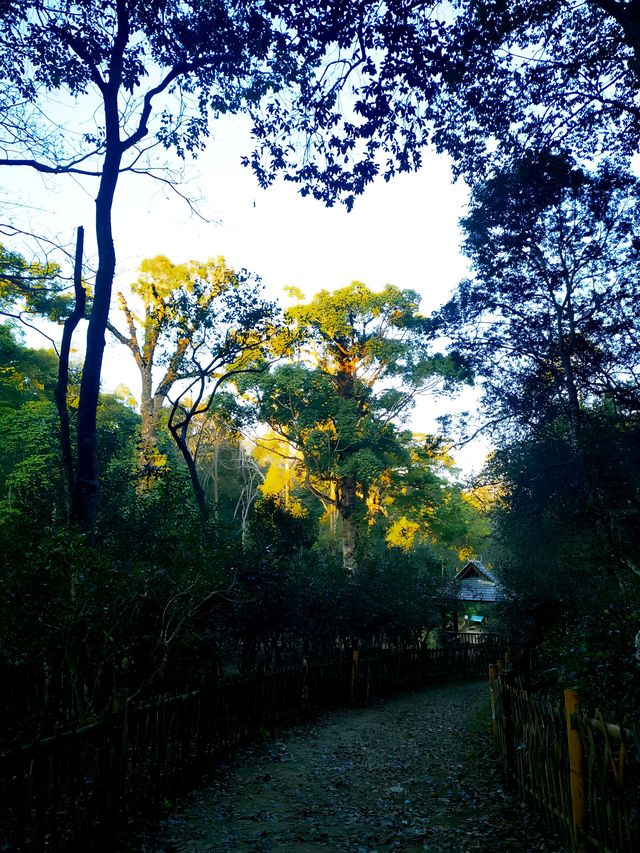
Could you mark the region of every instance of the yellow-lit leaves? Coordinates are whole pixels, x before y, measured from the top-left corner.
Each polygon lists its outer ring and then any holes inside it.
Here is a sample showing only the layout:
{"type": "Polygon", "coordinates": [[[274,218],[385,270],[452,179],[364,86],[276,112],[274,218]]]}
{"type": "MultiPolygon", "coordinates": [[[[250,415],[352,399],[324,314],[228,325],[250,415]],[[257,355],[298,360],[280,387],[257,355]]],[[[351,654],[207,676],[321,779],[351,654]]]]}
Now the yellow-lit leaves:
{"type": "Polygon", "coordinates": [[[392,524],[387,533],[386,540],[390,546],[399,548],[406,552],[410,550],[413,546],[416,535],[419,529],[419,524],[403,516],[392,524]]]}

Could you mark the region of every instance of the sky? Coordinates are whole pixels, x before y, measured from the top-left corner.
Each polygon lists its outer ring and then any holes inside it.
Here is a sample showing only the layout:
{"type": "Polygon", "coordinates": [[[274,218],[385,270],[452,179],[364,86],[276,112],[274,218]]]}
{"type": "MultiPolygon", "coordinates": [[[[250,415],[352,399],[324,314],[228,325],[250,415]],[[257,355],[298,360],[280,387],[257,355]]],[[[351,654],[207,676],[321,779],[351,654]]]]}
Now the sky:
{"type": "MultiPolygon", "coordinates": [[[[328,209],[312,198],[299,196],[294,185],[282,182],[262,191],[251,172],[240,164],[241,155],[251,150],[248,124],[242,117],[217,121],[210,145],[194,164],[188,165],[181,191],[196,200],[201,217],[165,185],[143,175],[122,175],[117,190],[113,214],[117,267],[114,295],[120,288],[126,292],[142,260],[162,253],[175,262],[221,256],[235,268],[245,268],[261,276],[269,296],[285,303],[284,287],[296,286],[309,298],[320,289],[334,290],[358,279],[375,291],[389,284],[417,290],[422,296],[421,310],[426,313],[442,304],[468,269],[460,251],[459,220],[465,209],[467,190],[461,182],[453,185],[446,157],[427,152],[420,172],[400,175],[385,183],[382,179],[371,184],[350,213],[340,204],[328,209]]],[[[11,169],[2,186],[5,198],[21,201],[23,208],[14,208],[17,225],[72,244],[76,225],[85,225],[87,234],[86,256],[89,266],[96,253],[91,237],[96,180],[81,182],[67,176],[46,178],[24,169],[11,169]]],[[[137,397],[140,383],[130,352],[109,337],[105,359],[102,388],[109,391],[124,383],[137,397]]],[[[436,431],[435,416],[443,411],[443,404],[422,397],[410,422],[414,431],[436,431]]],[[[478,442],[455,457],[465,472],[479,467],[487,448],[478,442]]],[[[448,409],[467,407],[472,400],[467,394],[461,402],[446,405],[448,409]]],[[[125,330],[113,301],[112,321],[125,330]]],[[[82,331],[73,342],[82,349],[82,331]]]]}

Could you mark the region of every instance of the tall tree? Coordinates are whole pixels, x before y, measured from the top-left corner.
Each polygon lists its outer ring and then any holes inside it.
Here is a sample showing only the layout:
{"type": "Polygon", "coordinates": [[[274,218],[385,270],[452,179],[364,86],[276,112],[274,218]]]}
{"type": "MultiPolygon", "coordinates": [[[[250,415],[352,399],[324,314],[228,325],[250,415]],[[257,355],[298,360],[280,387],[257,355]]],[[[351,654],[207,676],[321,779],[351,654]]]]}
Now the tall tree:
{"type": "Polygon", "coordinates": [[[418,312],[419,298],[415,291],[401,290],[390,285],[377,294],[361,283],[356,282],[332,293],[323,290],[308,303],[291,308],[287,314],[294,338],[299,340],[295,363],[285,364],[255,381],[259,404],[259,416],[296,451],[290,461],[295,466],[303,465],[305,486],[327,506],[334,506],[341,518],[343,563],[350,572],[355,570],[358,520],[366,503],[366,493],[375,478],[404,454],[397,423],[411,406],[415,395],[458,380],[460,374],[454,361],[430,354],[428,323],[418,312]]]}
{"type": "MultiPolygon", "coordinates": [[[[74,330],[84,317],[87,297],[82,276],[83,240],[84,229],[78,227],[73,275],[73,297],[67,292],[69,286],[59,265],[49,260],[39,260],[27,261],[22,254],[9,250],[0,243],[0,313],[36,331],[51,342],[59,359],[58,366],[58,380],[54,395],[59,417],[62,455],[70,500],[74,492],[74,469],[67,395],[68,391],[71,346],[74,330]],[[59,347],[52,337],[34,323],[36,317],[63,324],[62,338],[59,347]]],[[[0,230],[16,233],[13,229],[0,226],[0,230]]]]}
{"type": "Polygon", "coordinates": [[[252,116],[256,151],[247,158],[264,186],[280,172],[329,204],[342,195],[348,206],[379,171],[389,175],[418,166],[423,138],[420,102],[412,96],[410,75],[434,53],[434,35],[441,26],[432,18],[430,5],[408,3],[386,9],[375,2],[347,3],[342,0],[304,4],[210,0],[85,0],[30,0],[27,4],[8,0],[0,6],[0,119],[1,165],[32,168],[44,174],[65,174],[97,180],[95,231],[98,259],[78,412],[78,468],[73,517],[87,529],[94,523],[97,499],[96,408],[116,258],[112,230],[112,207],[122,171],[145,172],[166,181],[169,175],[158,164],[157,151],[172,147],[180,157],[198,152],[208,136],[210,121],[225,113],[248,113],[252,116]],[[343,109],[339,96],[343,91],[352,104],[343,109]]]}
{"type": "Polygon", "coordinates": [[[202,425],[219,410],[216,393],[225,382],[246,371],[259,368],[268,342],[273,338],[277,316],[276,305],[262,299],[260,280],[245,271],[236,273],[220,258],[203,262],[192,261],[176,265],[162,255],[143,262],[140,277],[131,289],[143,301],[144,317],[137,318],[121,293],[120,300],[129,331],[128,337],[109,322],[110,330],[132,353],[141,376],[141,439],[140,470],[147,484],[160,474],[164,462],[158,451],[157,423],[160,411],[166,401],[169,430],[188,468],[201,512],[206,513],[205,493],[198,472],[197,456],[202,425]],[[138,326],[142,327],[142,339],[139,335],[138,326]]]}
{"type": "Polygon", "coordinates": [[[241,376],[248,373],[261,372],[266,369],[266,358],[270,345],[277,336],[279,316],[276,305],[263,299],[259,280],[244,271],[234,275],[221,283],[213,299],[208,300],[209,284],[204,278],[197,279],[192,290],[181,296],[181,313],[195,317],[183,356],[181,381],[175,383],[167,394],[168,406],[168,428],[188,468],[198,505],[203,515],[208,513],[205,494],[200,481],[196,459],[198,444],[193,439],[193,432],[197,425],[217,410],[217,395],[224,386],[230,387],[241,376]]]}
{"type": "Polygon", "coordinates": [[[463,221],[465,249],[472,262],[473,279],[463,282],[452,300],[441,311],[445,330],[473,363],[482,380],[488,422],[525,428],[547,423],[562,415],[568,422],[574,448],[579,445],[582,407],[606,397],[624,409],[636,409],[640,401],[640,330],[637,319],[640,296],[640,203],[637,180],[615,165],[604,162],[596,172],[585,171],[565,156],[527,155],[474,190],[469,214],[463,221]]]}
{"type": "Polygon", "coordinates": [[[141,385],[140,401],[141,427],[140,470],[144,478],[150,482],[161,473],[163,458],[159,453],[157,432],[159,416],[168,393],[178,380],[186,377],[185,357],[191,341],[198,333],[200,326],[211,322],[210,313],[216,300],[224,291],[237,285],[237,277],[221,258],[204,262],[192,261],[176,265],[163,255],[142,261],[140,275],[131,288],[133,294],[142,300],[144,314],[138,317],[122,293],[118,294],[120,307],[125,317],[128,334],[124,334],[112,323],[108,322],[108,328],[117,339],[131,351],[140,375],[141,385]]]}
{"type": "Polygon", "coordinates": [[[59,354],[58,377],[54,395],[60,423],[61,446],[63,463],[65,470],[70,501],[73,502],[75,491],[75,477],[68,400],[70,360],[73,335],[79,323],[85,316],[87,296],[83,278],[84,229],[81,225],[77,230],[76,246],[73,279],[74,293],[74,301],[73,308],[65,320],[59,354]]]}

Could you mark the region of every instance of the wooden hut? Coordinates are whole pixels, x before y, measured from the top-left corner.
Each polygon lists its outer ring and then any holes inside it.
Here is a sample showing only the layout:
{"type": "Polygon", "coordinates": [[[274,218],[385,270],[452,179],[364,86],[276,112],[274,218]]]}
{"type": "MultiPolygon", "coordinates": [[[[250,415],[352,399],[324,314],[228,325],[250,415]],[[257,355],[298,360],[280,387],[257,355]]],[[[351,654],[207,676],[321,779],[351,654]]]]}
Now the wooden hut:
{"type": "MultiPolygon", "coordinates": [[[[493,574],[478,560],[472,560],[467,562],[449,583],[447,589],[447,599],[448,603],[447,614],[452,620],[452,628],[455,635],[460,632],[459,617],[458,613],[461,604],[491,605],[500,599],[502,594],[499,583],[493,574]]],[[[479,631],[483,629],[483,620],[476,619],[475,624],[471,621],[465,630],[479,631]]]]}

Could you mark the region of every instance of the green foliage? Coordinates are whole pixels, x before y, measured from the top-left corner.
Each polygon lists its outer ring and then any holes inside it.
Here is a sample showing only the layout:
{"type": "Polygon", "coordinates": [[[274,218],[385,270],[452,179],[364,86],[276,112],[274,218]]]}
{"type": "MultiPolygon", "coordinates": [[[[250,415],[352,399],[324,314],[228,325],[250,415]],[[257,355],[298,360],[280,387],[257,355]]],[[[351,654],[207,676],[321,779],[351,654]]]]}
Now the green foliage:
{"type": "Polygon", "coordinates": [[[343,630],[348,629],[352,636],[363,638],[365,642],[377,645],[415,644],[440,623],[441,615],[438,597],[442,584],[441,565],[433,550],[425,546],[416,547],[407,553],[394,549],[386,549],[382,543],[377,543],[373,539],[363,555],[360,570],[349,586],[347,604],[347,621],[343,630]]]}
{"type": "Polygon", "coordinates": [[[592,596],[585,603],[584,612],[562,619],[547,633],[540,647],[540,681],[555,689],[559,685],[574,688],[591,707],[605,708],[618,719],[630,715],[636,716],[640,693],[637,683],[638,661],[635,652],[634,640],[637,633],[640,614],[637,601],[635,607],[626,610],[617,596],[610,596],[604,591],[597,601],[592,596]]]}
{"type": "Polygon", "coordinates": [[[110,323],[109,330],[131,351],[141,376],[141,444],[138,465],[143,489],[163,474],[166,457],[158,451],[158,427],[163,415],[162,406],[168,401],[168,429],[189,470],[196,499],[203,515],[207,512],[207,496],[200,474],[207,444],[212,462],[213,503],[218,505],[220,440],[225,432],[230,440],[236,440],[244,412],[229,392],[219,395],[220,387],[248,371],[260,370],[263,366],[267,344],[277,332],[278,312],[276,305],[262,298],[260,280],[245,271],[235,273],[222,258],[176,265],[162,255],[142,262],[139,277],[132,290],[143,299],[144,316],[138,319],[120,293],[120,305],[126,318],[129,335],[124,335],[110,323]],[[161,368],[160,379],[153,376],[161,368]]]}
{"type": "Polygon", "coordinates": [[[66,497],[57,436],[58,421],[55,406],[46,400],[32,400],[24,403],[17,411],[7,408],[0,409],[0,445],[2,452],[0,459],[0,517],[13,520],[16,526],[14,534],[18,539],[34,537],[38,538],[54,524],[64,519],[66,511],[66,497]]]}
{"type": "Polygon", "coordinates": [[[496,537],[492,555],[508,592],[508,599],[499,607],[501,623],[507,635],[514,640],[543,645],[546,676],[561,687],[579,685],[585,697],[598,701],[606,696],[608,706],[629,697],[628,673],[634,668],[634,640],[640,616],[640,592],[638,554],[640,459],[638,455],[638,423],[620,419],[603,409],[585,417],[582,454],[577,456],[566,427],[560,423],[540,437],[519,442],[496,452],[490,471],[506,488],[494,514],[496,537]]]}
{"type": "Polygon", "coordinates": [[[57,378],[57,360],[53,351],[27,348],[22,345],[14,328],[9,325],[0,325],[0,408],[17,408],[25,401],[51,397],[57,378]]]}
{"type": "MultiPolygon", "coordinates": [[[[452,479],[452,463],[443,448],[440,440],[432,436],[412,436],[408,433],[402,435],[402,453],[395,467],[389,469],[373,489],[377,492],[376,500],[385,515],[388,541],[393,541],[396,524],[415,526],[409,547],[416,541],[427,544],[439,554],[440,559],[446,564],[457,565],[457,554],[469,552],[478,553],[482,551],[491,530],[486,515],[477,507],[461,487],[452,479]]],[[[402,537],[395,544],[402,547],[402,537]]]]}
{"type": "Polygon", "coordinates": [[[418,294],[390,286],[375,294],[363,284],[358,282],[332,293],[323,290],[307,304],[295,306],[287,311],[296,362],[282,365],[246,384],[257,394],[258,416],[297,453],[301,481],[325,506],[332,506],[340,514],[345,562],[353,568],[353,522],[361,522],[368,511],[367,495],[390,470],[407,469],[410,454],[399,422],[412,405],[415,393],[461,381],[461,371],[453,368],[451,360],[431,353],[430,325],[418,312],[418,294]]]}
{"type": "Polygon", "coordinates": [[[299,611],[297,597],[298,590],[293,563],[295,555],[301,552],[307,553],[315,532],[305,518],[293,515],[275,498],[266,498],[258,503],[248,531],[248,542],[238,577],[240,593],[233,606],[233,631],[241,649],[240,666],[246,668],[254,666],[259,646],[269,662],[273,662],[281,645],[296,637],[302,615],[299,611]]]}
{"type": "Polygon", "coordinates": [[[60,268],[54,263],[29,262],[20,254],[10,250],[0,242],[0,314],[8,313],[19,317],[22,312],[43,317],[54,322],[61,322],[69,313],[71,306],[71,298],[65,291],[65,284],[60,278],[60,268]]]}
{"type": "Polygon", "coordinates": [[[258,503],[248,531],[248,553],[249,559],[254,559],[268,550],[271,556],[275,558],[289,558],[300,549],[308,549],[312,544],[315,538],[315,531],[304,516],[297,516],[290,513],[276,498],[265,498],[258,503]]]}
{"type": "Polygon", "coordinates": [[[445,328],[481,375],[486,420],[505,432],[527,430],[564,415],[578,440],[581,401],[587,403],[605,394],[623,407],[637,407],[635,373],[639,358],[637,345],[638,239],[640,228],[637,181],[618,166],[605,162],[593,173],[580,167],[567,155],[536,154],[523,157],[474,189],[470,212],[463,222],[466,250],[473,263],[473,279],[462,282],[454,298],[440,312],[445,328]]]}
{"type": "Polygon", "coordinates": [[[375,293],[357,280],[347,287],[330,292],[321,290],[309,303],[295,306],[288,310],[287,316],[299,354],[306,358],[307,363],[315,363],[324,374],[332,376],[343,396],[360,395],[375,388],[379,398],[384,394],[389,413],[400,415],[411,403],[411,394],[420,389],[439,387],[444,382],[454,385],[466,379],[455,360],[432,351],[433,335],[432,323],[419,313],[420,295],[415,291],[389,285],[375,293]],[[348,383],[349,372],[360,385],[357,392],[348,383]]]}
{"type": "Polygon", "coordinates": [[[440,619],[438,596],[442,582],[439,561],[431,549],[421,546],[408,554],[387,549],[384,542],[370,540],[367,551],[361,555],[360,566],[356,574],[347,573],[340,559],[329,549],[312,543],[316,532],[307,519],[294,516],[278,501],[269,499],[260,502],[250,528],[250,542],[239,576],[240,594],[233,606],[233,629],[241,644],[240,666],[251,667],[259,660],[269,663],[281,661],[288,652],[314,656],[336,652],[337,644],[392,645],[417,643],[440,619]]]}

